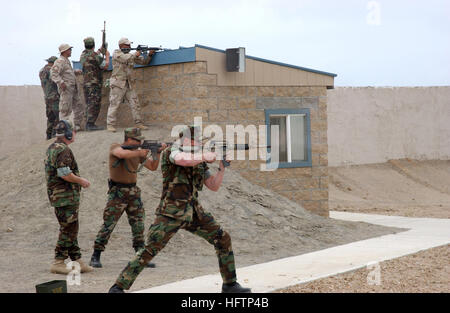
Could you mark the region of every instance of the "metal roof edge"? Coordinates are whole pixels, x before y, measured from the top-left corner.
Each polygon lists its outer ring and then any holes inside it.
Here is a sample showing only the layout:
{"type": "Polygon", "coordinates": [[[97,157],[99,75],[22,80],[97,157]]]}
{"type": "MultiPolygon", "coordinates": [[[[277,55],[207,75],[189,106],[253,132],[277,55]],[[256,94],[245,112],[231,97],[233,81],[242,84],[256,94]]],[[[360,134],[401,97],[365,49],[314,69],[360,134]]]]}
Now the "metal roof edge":
{"type": "MultiPolygon", "coordinates": [[[[310,72],[329,76],[335,77],[339,76],[337,74],[321,71],[303,67],[289,64],[270,60],[252,56],[246,55],[246,59],[247,58],[271,64],[283,66],[310,72]]],[[[225,50],[223,50],[206,46],[197,44],[196,43],[195,47],[202,48],[214,51],[219,52],[225,53],[225,50]]]]}

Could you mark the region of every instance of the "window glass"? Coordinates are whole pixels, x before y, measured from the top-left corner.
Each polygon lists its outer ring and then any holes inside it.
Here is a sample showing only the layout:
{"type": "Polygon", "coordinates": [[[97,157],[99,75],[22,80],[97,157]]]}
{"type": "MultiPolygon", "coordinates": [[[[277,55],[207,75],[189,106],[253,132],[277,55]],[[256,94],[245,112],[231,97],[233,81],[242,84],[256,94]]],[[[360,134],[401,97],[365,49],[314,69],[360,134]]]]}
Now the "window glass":
{"type": "Polygon", "coordinates": [[[289,115],[290,122],[290,126],[291,160],[292,162],[301,161],[307,161],[306,136],[306,130],[305,115],[289,115]]]}
{"type": "Polygon", "coordinates": [[[279,162],[287,162],[288,160],[287,147],[287,133],[286,120],[286,116],[270,116],[270,125],[278,125],[279,127],[279,162]]]}

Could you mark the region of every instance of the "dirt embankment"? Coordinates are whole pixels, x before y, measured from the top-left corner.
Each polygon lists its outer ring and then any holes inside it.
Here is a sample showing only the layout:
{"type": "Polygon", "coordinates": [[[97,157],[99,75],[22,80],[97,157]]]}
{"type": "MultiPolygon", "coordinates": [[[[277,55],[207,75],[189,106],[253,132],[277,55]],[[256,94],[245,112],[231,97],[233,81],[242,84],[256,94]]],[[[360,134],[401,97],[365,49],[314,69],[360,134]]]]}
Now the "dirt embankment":
{"type": "Polygon", "coordinates": [[[419,161],[404,159],[402,160],[392,160],[386,163],[369,165],[360,165],[344,167],[330,167],[329,172],[330,177],[329,204],[330,210],[416,217],[450,218],[450,160],[419,161]]]}
{"type": "MultiPolygon", "coordinates": [[[[215,193],[205,189],[199,196],[205,209],[211,212],[232,237],[237,266],[241,267],[313,251],[398,231],[394,229],[363,223],[337,221],[311,214],[303,209],[300,205],[263,188],[253,185],[232,170],[227,171],[222,188],[215,193]]],[[[0,292],[35,292],[34,285],[56,279],[65,279],[63,275],[50,274],[49,269],[53,256],[58,233],[58,224],[47,198],[43,163],[46,149],[51,142],[41,141],[1,160],[0,203],[0,276],[1,283],[0,292]]],[[[79,242],[85,262],[89,260],[96,235],[102,223],[102,214],[106,201],[108,171],[107,160],[109,147],[112,142],[121,142],[124,135],[120,132],[114,134],[101,131],[93,133],[80,132],[71,147],[77,159],[82,175],[91,181],[91,187],[83,191],[80,212],[79,242]]],[[[157,265],[156,269],[145,269],[133,285],[132,290],[137,290],[175,281],[218,272],[217,261],[213,247],[203,240],[185,231],[180,231],[154,260],[157,265]]],[[[126,216],[122,216],[102,257],[104,268],[82,275],[81,286],[69,286],[69,292],[106,292],[113,283],[122,269],[133,256],[131,233],[126,216]]],[[[142,197],[146,211],[146,229],[154,219],[154,211],[159,201],[162,180],[160,170],[153,172],[145,170],[139,174],[138,184],[142,190],[142,197]]],[[[143,133],[149,138],[169,140],[170,130],[155,127],[143,133]]]]}

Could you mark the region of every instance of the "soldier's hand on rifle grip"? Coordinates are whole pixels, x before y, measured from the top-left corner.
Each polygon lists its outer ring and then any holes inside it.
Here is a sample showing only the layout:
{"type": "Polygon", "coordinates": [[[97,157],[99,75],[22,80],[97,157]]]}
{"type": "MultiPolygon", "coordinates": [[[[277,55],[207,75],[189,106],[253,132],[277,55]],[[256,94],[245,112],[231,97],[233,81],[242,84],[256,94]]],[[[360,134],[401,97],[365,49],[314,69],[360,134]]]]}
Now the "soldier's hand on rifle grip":
{"type": "Polygon", "coordinates": [[[139,156],[142,157],[146,157],[148,155],[149,151],[150,150],[144,149],[139,149],[141,150],[136,150],[139,152],[139,156]]]}
{"type": "Polygon", "coordinates": [[[158,154],[162,152],[167,146],[165,143],[162,143],[160,148],[158,150],[158,154]]]}
{"type": "Polygon", "coordinates": [[[215,152],[207,152],[203,153],[203,160],[208,163],[212,163],[216,161],[217,155],[215,152]]]}
{"type": "Polygon", "coordinates": [[[138,49],[135,54],[136,57],[138,57],[142,54],[141,53],[138,49]]]}

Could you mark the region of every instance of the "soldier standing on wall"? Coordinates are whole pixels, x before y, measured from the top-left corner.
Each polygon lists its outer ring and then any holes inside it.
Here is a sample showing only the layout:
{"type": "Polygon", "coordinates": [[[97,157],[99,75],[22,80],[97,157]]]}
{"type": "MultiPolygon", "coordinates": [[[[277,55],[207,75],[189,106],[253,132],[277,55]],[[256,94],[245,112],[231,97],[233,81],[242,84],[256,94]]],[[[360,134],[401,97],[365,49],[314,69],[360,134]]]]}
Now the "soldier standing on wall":
{"type": "Polygon", "coordinates": [[[53,56],[46,60],[48,63],[40,70],[39,75],[44,94],[44,97],[46,105],[47,127],[46,132],[46,139],[48,140],[55,136],[55,127],[59,120],[59,95],[57,86],[50,78],[50,70],[57,59],[57,57],[53,56]]]}
{"type": "Polygon", "coordinates": [[[60,97],[60,120],[68,120],[73,109],[74,115],[75,131],[80,131],[83,118],[83,106],[78,95],[75,72],[73,69],[69,58],[72,54],[72,47],[67,44],[62,44],[59,46],[60,56],[55,62],[50,72],[51,79],[57,84],[60,97]]]}
{"type": "Polygon", "coordinates": [[[105,128],[95,125],[98,115],[100,111],[101,101],[102,82],[103,76],[103,70],[108,69],[110,56],[109,51],[105,49],[105,59],[99,54],[101,53],[100,49],[96,52],[94,51],[95,45],[94,38],[89,37],[84,39],[85,50],[82,53],[80,57],[80,62],[82,66],[83,78],[83,88],[86,104],[86,131],[102,130],[105,128]]]}
{"type": "Polygon", "coordinates": [[[126,38],[121,38],[118,43],[120,49],[115,49],[112,59],[113,71],[111,75],[110,82],[111,91],[110,92],[110,103],[107,116],[107,129],[112,132],[116,132],[117,111],[121,103],[125,100],[129,103],[134,121],[137,127],[144,130],[149,129],[143,123],[139,101],[136,93],[134,89],[134,84],[135,80],[131,74],[135,64],[145,65],[150,63],[152,56],[156,51],[150,51],[148,57],[144,58],[139,51],[132,53],[128,52],[131,46],[131,42],[126,38]]]}
{"type": "Polygon", "coordinates": [[[86,188],[90,187],[90,182],[80,176],[78,166],[73,154],[68,145],[74,142],[75,138],[75,132],[70,122],[62,119],[55,128],[57,140],[49,146],[47,150],[45,164],[48,197],[51,204],[55,209],[55,213],[60,226],[60,232],[55,251],[55,260],[50,269],[51,273],[67,274],[72,270],[66,267],[64,261],[68,256],[73,261],[77,261],[80,265],[81,272],[91,272],[93,268],[85,264],[81,259],[81,254],[77,239],[79,226],[78,217],[81,187],[86,188]]]}
{"type": "Polygon", "coordinates": [[[123,293],[125,289],[129,289],[146,264],[160,252],[179,229],[184,229],[203,238],[215,247],[219,263],[219,268],[223,279],[222,292],[227,293],[248,293],[252,290],[243,287],[237,282],[234,257],[230,236],[215,220],[211,214],[204,211],[198,200],[198,191],[202,191],[203,185],[216,192],[222,184],[225,168],[221,161],[219,171],[214,177],[210,172],[207,164],[216,161],[216,152],[204,152],[196,157],[188,149],[200,145],[200,138],[194,137],[197,133],[193,127],[189,127],[180,133],[180,143],[166,149],[162,152],[161,161],[161,168],[163,176],[163,187],[161,200],[156,212],[156,219],[149,229],[145,248],[140,250],[135,258],[129,262],[120,274],[115,283],[110,289],[109,293],[123,293]]]}
{"type": "MultiPolygon", "coordinates": [[[[104,251],[106,246],[113,231],[124,211],[126,211],[131,228],[133,237],[133,246],[136,252],[144,248],[145,243],[144,236],[144,223],[145,213],[141,197],[141,192],[140,188],[136,186],[138,169],[141,164],[151,171],[155,171],[158,168],[160,151],[166,147],[164,143],[156,155],[152,155],[153,160],[150,160],[146,157],[150,150],[141,149],[129,150],[123,149],[119,143],[111,144],[109,159],[109,167],[110,173],[108,199],[103,215],[104,222],[99,232],[95,241],[93,254],[91,258],[90,265],[94,267],[102,267],[100,260],[100,254],[104,251]]],[[[128,128],[124,130],[125,138],[123,145],[130,146],[139,146],[144,138],[139,128],[128,128]]],[[[148,267],[155,267],[152,262],[148,267]]]]}

